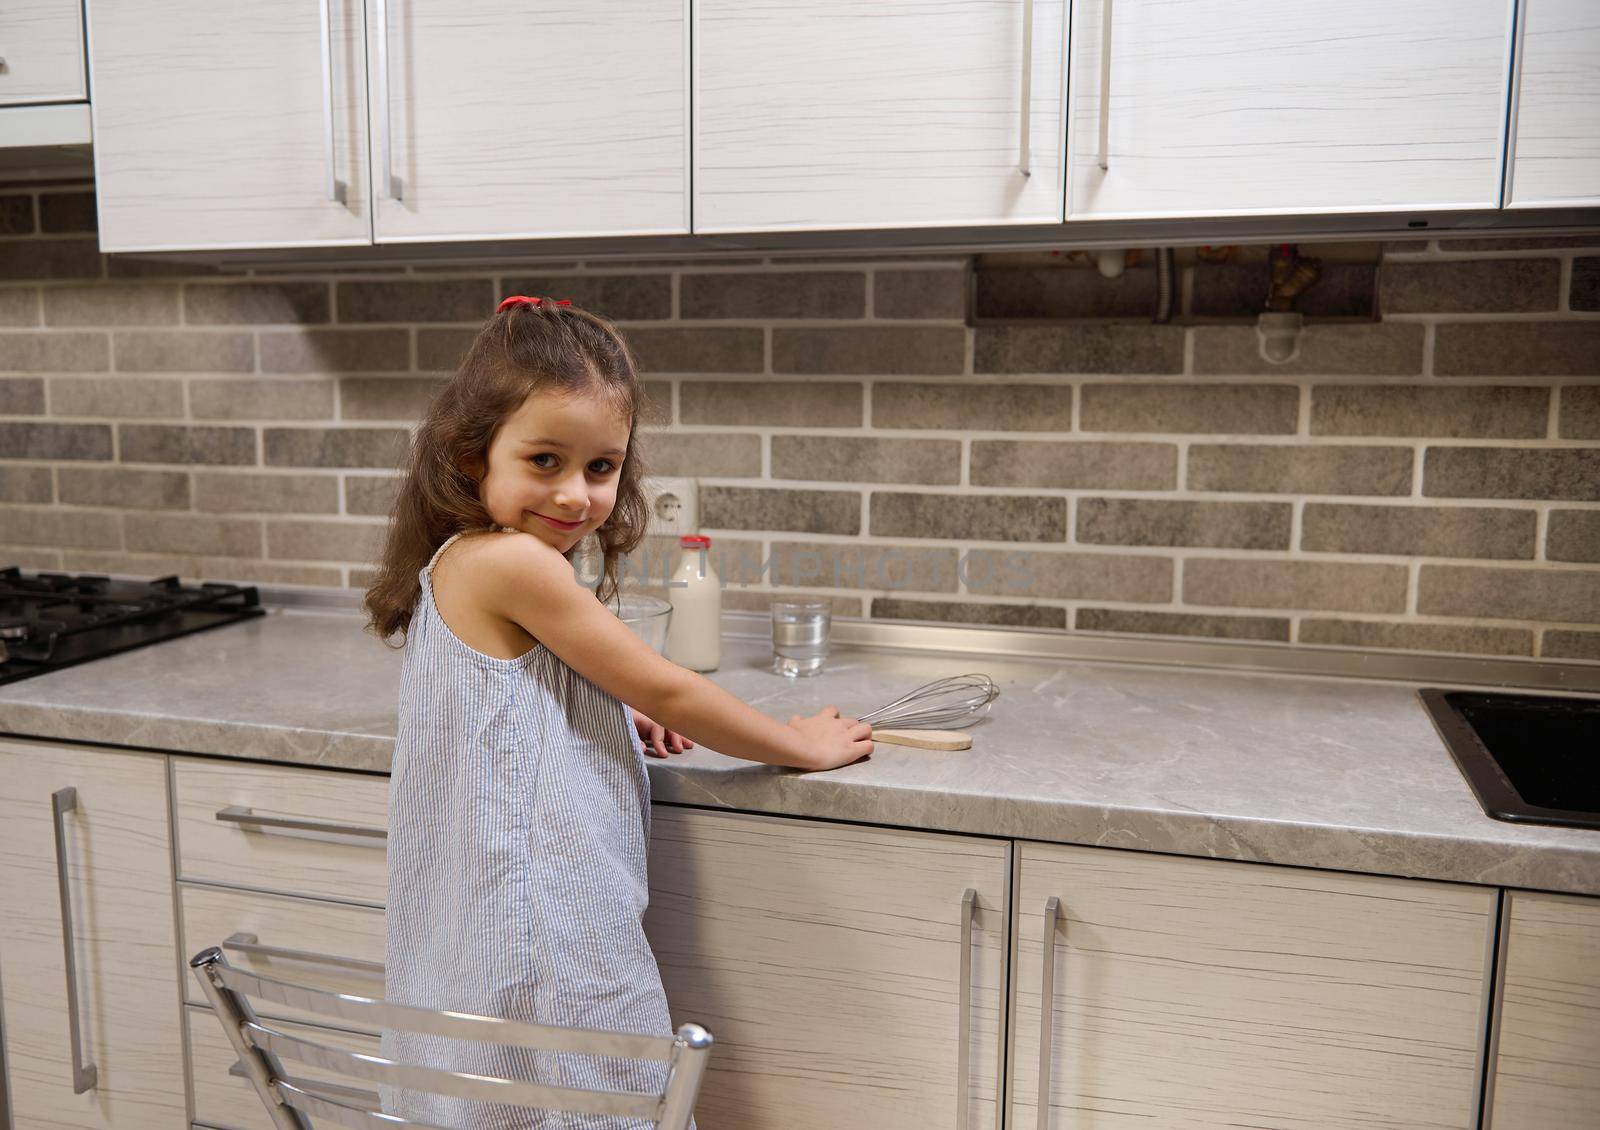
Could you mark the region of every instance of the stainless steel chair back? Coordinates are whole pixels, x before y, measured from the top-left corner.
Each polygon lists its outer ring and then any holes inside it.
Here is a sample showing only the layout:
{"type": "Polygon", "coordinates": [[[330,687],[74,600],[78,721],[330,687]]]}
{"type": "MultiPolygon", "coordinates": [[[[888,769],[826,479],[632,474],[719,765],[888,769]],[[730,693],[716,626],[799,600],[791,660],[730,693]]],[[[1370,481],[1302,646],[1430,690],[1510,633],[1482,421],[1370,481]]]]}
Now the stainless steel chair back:
{"type": "Polygon", "coordinates": [[[284,1059],[373,1083],[450,1097],[556,1111],[637,1118],[653,1122],[663,1130],[687,1130],[713,1040],[711,1034],[695,1024],[681,1025],[674,1038],[542,1025],[413,1007],[261,977],[230,965],[220,948],[210,947],[192,957],[191,966],[239,1058],[239,1062],[278,1130],[313,1130],[313,1118],[357,1129],[415,1127],[421,1130],[454,1130],[381,1113],[376,1091],[302,1078],[284,1070],[284,1059]],[[254,999],[380,1028],[530,1049],[628,1058],[668,1064],[667,1081],[660,1092],[594,1090],[542,1084],[405,1063],[333,1047],[278,1030],[259,1018],[250,1000],[254,999]]]}

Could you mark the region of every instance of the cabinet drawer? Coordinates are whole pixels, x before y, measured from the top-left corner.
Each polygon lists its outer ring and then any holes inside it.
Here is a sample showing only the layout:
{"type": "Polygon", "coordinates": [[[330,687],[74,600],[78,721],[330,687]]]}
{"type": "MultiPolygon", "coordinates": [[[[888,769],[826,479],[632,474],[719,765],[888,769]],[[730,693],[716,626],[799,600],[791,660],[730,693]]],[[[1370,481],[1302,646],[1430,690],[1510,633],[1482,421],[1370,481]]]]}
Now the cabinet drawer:
{"type": "Polygon", "coordinates": [[[382,836],[341,833],[339,827],[382,832],[387,818],[387,778],[327,770],[307,770],[255,763],[173,758],[173,784],[180,878],[382,905],[386,895],[385,840],[382,836]],[[273,820],[317,825],[308,829],[272,824],[273,820]],[[249,816],[263,818],[267,823],[249,823],[249,816]]]}
{"type": "MultiPolygon", "coordinates": [[[[189,1031],[188,1050],[193,1090],[195,1123],[232,1130],[275,1130],[250,1082],[243,1077],[228,1074],[238,1059],[215,1013],[208,1008],[191,1007],[187,1010],[189,1031]]],[[[274,1023],[280,1030],[334,1047],[377,1055],[380,1041],[375,1036],[289,1023],[274,1023]]],[[[333,1080],[360,1087],[362,1083],[317,1067],[285,1060],[285,1072],[287,1076],[315,1080],[333,1080]]]]}
{"type": "MultiPolygon", "coordinates": [[[[381,910],[343,904],[181,884],[180,890],[184,959],[209,946],[222,946],[231,965],[264,976],[290,981],[328,990],[379,998],[385,993],[381,968],[385,945],[385,918],[381,910]],[[296,952],[290,955],[254,952],[226,942],[236,935],[254,935],[254,945],[296,952]]],[[[206,1004],[205,994],[191,971],[186,970],[185,997],[192,1004],[206,1004]]],[[[307,1019],[308,1013],[263,1002],[259,1007],[263,1015],[307,1019]]]]}
{"type": "Polygon", "coordinates": [[[5,61],[0,70],[0,105],[13,105],[79,101],[87,99],[82,4],[77,0],[8,0],[0,16],[0,55],[5,61]]]}

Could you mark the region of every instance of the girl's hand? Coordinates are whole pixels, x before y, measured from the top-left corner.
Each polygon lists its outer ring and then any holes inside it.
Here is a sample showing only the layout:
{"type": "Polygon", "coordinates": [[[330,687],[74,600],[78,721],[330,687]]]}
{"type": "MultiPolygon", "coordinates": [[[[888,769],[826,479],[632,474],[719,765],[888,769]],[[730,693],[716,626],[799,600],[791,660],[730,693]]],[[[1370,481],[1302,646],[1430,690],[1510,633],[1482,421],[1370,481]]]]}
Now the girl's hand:
{"type": "Polygon", "coordinates": [[[630,708],[634,723],[645,748],[646,755],[664,759],[671,753],[681,753],[694,747],[694,743],[682,735],[666,729],[647,716],[630,708]]]}
{"type": "Polygon", "coordinates": [[[849,764],[868,756],[873,750],[870,725],[848,717],[842,717],[837,707],[829,705],[816,715],[808,717],[797,715],[790,718],[788,725],[802,733],[812,749],[813,763],[804,767],[811,770],[826,770],[849,764]]]}

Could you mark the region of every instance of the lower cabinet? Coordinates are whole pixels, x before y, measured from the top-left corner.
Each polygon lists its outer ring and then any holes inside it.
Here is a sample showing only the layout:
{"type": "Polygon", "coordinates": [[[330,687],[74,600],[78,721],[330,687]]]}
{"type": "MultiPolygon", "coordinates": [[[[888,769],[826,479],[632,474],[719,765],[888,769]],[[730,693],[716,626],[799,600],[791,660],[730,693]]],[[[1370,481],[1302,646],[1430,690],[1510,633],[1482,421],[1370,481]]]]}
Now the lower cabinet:
{"type": "Polygon", "coordinates": [[[171,1129],[186,1123],[179,975],[164,756],[0,738],[0,1017],[11,1124],[19,1130],[66,1128],[171,1129]]]}
{"type": "Polygon", "coordinates": [[[1490,1072],[1490,1096],[1484,1130],[1591,1130],[1600,1124],[1600,900],[1534,892],[1508,891],[1502,922],[1501,982],[1490,1072]]]}
{"type": "Polygon", "coordinates": [[[1496,893],[1487,888],[1024,842],[1018,845],[1009,1127],[1014,1128],[1193,1130],[1208,1127],[1433,1127],[1474,1130],[1496,893]]]}
{"type": "Polygon", "coordinates": [[[942,1127],[987,1130],[996,1126],[1009,842],[742,815],[656,808],[650,849],[651,903],[644,923],[657,957],[675,1022],[696,1021],[716,1038],[695,1115],[701,1130],[807,1127],[927,1130],[942,1127]]]}

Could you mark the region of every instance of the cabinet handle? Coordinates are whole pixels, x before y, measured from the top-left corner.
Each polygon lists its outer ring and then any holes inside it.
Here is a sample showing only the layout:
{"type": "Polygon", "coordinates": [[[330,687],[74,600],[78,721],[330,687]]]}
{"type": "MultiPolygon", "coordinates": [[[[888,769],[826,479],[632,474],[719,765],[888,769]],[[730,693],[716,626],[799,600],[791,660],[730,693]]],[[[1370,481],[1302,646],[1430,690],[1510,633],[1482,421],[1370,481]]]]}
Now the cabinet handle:
{"type": "Polygon", "coordinates": [[[972,968],[971,942],[976,896],[976,889],[969,888],[964,891],[961,902],[961,944],[958,1037],[957,1111],[956,1130],[966,1130],[967,1122],[969,1081],[970,1009],[970,985],[972,968]]]}
{"type": "Polygon", "coordinates": [[[1045,904],[1042,937],[1043,962],[1040,1000],[1041,1018],[1037,1121],[1038,1130],[1048,1130],[1049,1114],[1049,1086],[1052,1055],[1055,935],[1060,921],[1060,899],[1052,895],[1045,904]]]}
{"type": "Polygon", "coordinates": [[[251,808],[240,806],[229,806],[215,812],[215,820],[252,827],[289,829],[324,833],[325,836],[354,836],[377,841],[367,846],[384,846],[387,838],[387,829],[301,817],[284,817],[267,815],[254,812],[251,808]]]}
{"type": "Polygon", "coordinates": [[[1098,141],[1098,167],[1103,171],[1109,171],[1109,105],[1112,57],[1111,52],[1113,13],[1113,0],[1102,0],[1102,30],[1100,48],[1100,79],[1098,141]]]}
{"type": "Polygon", "coordinates": [[[403,186],[401,180],[393,174],[392,156],[389,39],[389,20],[387,0],[377,0],[376,5],[379,33],[378,39],[380,136],[381,140],[382,170],[381,179],[384,195],[398,202],[403,199],[403,186]]]}
{"type": "Polygon", "coordinates": [[[1031,175],[1030,147],[1031,135],[1030,121],[1031,105],[1031,74],[1034,0],[1023,0],[1023,20],[1022,75],[1019,168],[1022,175],[1026,177],[1031,175]]]}
{"type": "Polygon", "coordinates": [[[76,789],[69,786],[54,792],[51,798],[61,911],[64,952],[64,964],[68,1006],[74,1093],[81,1094],[97,1086],[97,1067],[86,1060],[81,1039],[71,894],[65,834],[65,814],[76,810],[77,800],[76,789]]]}
{"type": "Polygon", "coordinates": [[[341,205],[347,204],[347,185],[337,178],[335,167],[335,114],[333,88],[332,38],[330,26],[330,0],[320,0],[322,59],[322,80],[325,115],[324,124],[328,191],[331,199],[341,205]]]}
{"type": "Polygon", "coordinates": [[[349,969],[360,972],[381,975],[386,971],[383,963],[343,956],[273,946],[261,944],[256,933],[234,932],[223,943],[223,947],[246,956],[288,960],[305,963],[326,965],[349,969]]]}

